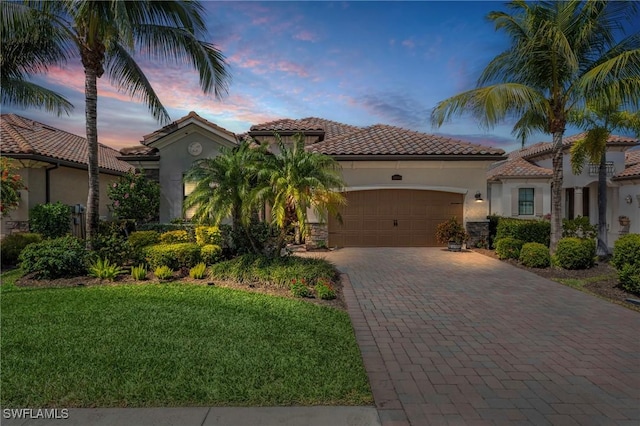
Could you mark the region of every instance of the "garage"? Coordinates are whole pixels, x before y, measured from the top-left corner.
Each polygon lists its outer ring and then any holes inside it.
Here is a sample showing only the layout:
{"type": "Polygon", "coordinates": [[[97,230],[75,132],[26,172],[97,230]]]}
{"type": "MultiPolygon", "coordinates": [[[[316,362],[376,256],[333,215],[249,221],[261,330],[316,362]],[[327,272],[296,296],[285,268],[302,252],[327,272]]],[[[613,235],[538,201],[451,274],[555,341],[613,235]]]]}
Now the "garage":
{"type": "Polygon", "coordinates": [[[438,224],[453,216],[463,220],[463,194],[447,192],[407,189],[380,189],[345,192],[348,204],[340,209],[342,224],[335,218],[328,219],[329,245],[333,247],[409,247],[438,246],[435,237],[435,231],[438,224]]]}

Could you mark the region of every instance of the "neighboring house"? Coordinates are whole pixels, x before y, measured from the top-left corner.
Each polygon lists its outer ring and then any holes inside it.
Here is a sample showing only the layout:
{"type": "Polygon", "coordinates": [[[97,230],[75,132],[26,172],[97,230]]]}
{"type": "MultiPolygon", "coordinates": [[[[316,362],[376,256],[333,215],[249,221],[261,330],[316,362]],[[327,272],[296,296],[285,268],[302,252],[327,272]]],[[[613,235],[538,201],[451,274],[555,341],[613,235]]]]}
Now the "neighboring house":
{"type": "MultiPolygon", "coordinates": [[[[539,143],[511,152],[506,160],[494,164],[487,174],[490,210],[491,214],[524,218],[540,218],[551,212],[552,150],[552,143],[539,143]]],[[[607,165],[607,207],[608,241],[611,245],[621,233],[640,232],[640,151],[626,151],[639,145],[638,140],[630,137],[611,135],[608,140],[606,157],[607,165]],[[624,216],[630,219],[630,224],[625,224],[624,216]]],[[[586,135],[583,133],[563,139],[563,173],[562,217],[571,219],[581,216],[588,216],[592,224],[597,224],[597,204],[598,164],[586,164],[580,175],[573,175],[570,160],[570,149],[574,141],[581,139],[586,135]]]]}
{"type": "Polygon", "coordinates": [[[486,172],[491,163],[505,158],[503,150],[469,143],[455,139],[421,133],[387,125],[375,125],[367,127],[357,127],[313,117],[298,120],[286,119],[252,126],[247,134],[260,142],[272,142],[275,131],[286,141],[295,133],[304,133],[308,150],[333,156],[342,167],[347,205],[341,209],[342,224],[334,218],[329,218],[328,224],[322,224],[311,214],[312,244],[321,241],[331,246],[437,246],[435,231],[436,225],[456,215],[478,239],[486,229],[488,203],[477,199],[486,197],[486,172]]]}
{"type": "MultiPolygon", "coordinates": [[[[13,232],[27,229],[29,210],[38,204],[60,201],[65,204],[84,207],[87,201],[88,191],[87,157],[87,139],[33,120],[13,114],[2,114],[0,119],[1,133],[1,155],[13,159],[20,168],[18,171],[28,189],[20,191],[21,200],[18,209],[11,211],[8,216],[3,216],[1,231],[2,235],[13,232]]],[[[117,159],[118,151],[100,144],[99,149],[100,189],[100,216],[105,218],[109,217],[107,187],[130,169],[130,165],[117,159]]],[[[79,234],[82,229],[81,223],[75,223],[79,234]]]]}
{"type": "Polygon", "coordinates": [[[218,155],[222,147],[232,147],[238,144],[238,139],[235,134],[201,117],[193,111],[187,115],[150,134],[143,136],[142,145],[121,149],[119,159],[128,163],[138,169],[144,170],[149,177],[159,182],[161,188],[159,217],[161,222],[165,223],[177,218],[184,217],[182,208],[184,198],[190,193],[191,187],[185,186],[182,179],[195,160],[202,158],[213,157],[218,155]]]}

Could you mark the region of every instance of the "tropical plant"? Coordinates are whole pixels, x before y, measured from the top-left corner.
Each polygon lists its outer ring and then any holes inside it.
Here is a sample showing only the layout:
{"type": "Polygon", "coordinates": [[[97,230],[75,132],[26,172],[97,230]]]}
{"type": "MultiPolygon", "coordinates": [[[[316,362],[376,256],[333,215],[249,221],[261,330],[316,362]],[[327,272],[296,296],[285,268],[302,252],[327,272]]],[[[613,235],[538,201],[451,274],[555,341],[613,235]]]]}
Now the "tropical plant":
{"type": "Polygon", "coordinates": [[[165,265],[163,265],[154,269],[154,274],[157,279],[162,280],[167,280],[173,278],[173,270],[169,267],[165,265]]]}
{"type": "Polygon", "coordinates": [[[147,274],[148,272],[146,266],[143,264],[139,264],[141,265],[131,267],[131,275],[133,279],[137,281],[141,281],[146,280],[147,274]]]}
{"type": "Polygon", "coordinates": [[[140,225],[157,219],[159,213],[160,193],[160,187],[158,183],[148,178],[142,173],[131,171],[120,177],[117,182],[112,183],[108,189],[108,196],[112,201],[109,207],[116,217],[120,219],[130,219],[140,225]]]}
{"type": "Polygon", "coordinates": [[[317,297],[323,300],[331,300],[336,298],[336,294],[330,279],[324,278],[319,278],[316,283],[315,290],[317,297]]]}
{"type": "MultiPolygon", "coordinates": [[[[20,198],[19,191],[26,188],[20,175],[16,173],[17,168],[11,159],[0,155],[0,188],[1,192],[0,197],[0,215],[6,215],[9,211],[18,207],[20,198]]],[[[3,94],[4,92],[4,84],[3,87],[3,94]]]]}
{"type": "Polygon", "coordinates": [[[279,135],[275,133],[276,143],[278,148],[276,153],[267,155],[263,166],[259,169],[257,185],[250,197],[251,202],[256,206],[268,203],[271,207],[271,222],[280,229],[274,253],[277,257],[285,244],[287,235],[296,225],[303,238],[308,236],[307,215],[308,209],[312,209],[319,220],[325,220],[328,214],[337,215],[338,208],[346,202],[344,195],[340,192],[344,186],[339,164],[330,156],[305,150],[304,136],[300,134],[294,135],[291,146],[285,144],[279,135]]]}
{"type": "Polygon", "coordinates": [[[189,276],[194,279],[203,279],[207,274],[207,266],[205,263],[201,262],[192,267],[189,271],[189,276]]]}
{"type": "Polygon", "coordinates": [[[615,130],[631,130],[640,135],[640,113],[636,111],[635,113],[623,110],[619,106],[613,107],[605,105],[596,106],[590,103],[586,109],[575,113],[574,121],[581,124],[588,129],[584,137],[575,141],[571,148],[571,166],[574,174],[580,174],[587,160],[592,163],[598,164],[598,213],[597,242],[596,255],[605,257],[611,254],[608,246],[606,213],[607,209],[607,163],[606,159],[607,143],[611,132],[615,130]]]}
{"type": "Polygon", "coordinates": [[[624,30],[622,20],[634,20],[639,6],[634,2],[565,1],[532,3],[521,1],[508,3],[512,13],[492,12],[487,16],[495,25],[496,30],[503,30],[511,40],[511,46],[492,60],[481,74],[476,88],[439,102],[431,115],[432,122],[437,128],[453,116],[469,110],[483,127],[490,128],[505,118],[515,117],[514,133],[523,139],[536,130],[552,134],[553,158],[551,225],[551,252],[555,251],[562,229],[561,205],[563,184],[563,136],[572,111],[582,109],[588,100],[605,97],[614,104],[637,107],[640,102],[640,81],[638,77],[640,34],[635,33],[615,44],[615,36],[624,30]]]}
{"type": "Polygon", "coordinates": [[[87,206],[86,236],[90,242],[97,229],[99,220],[99,188],[97,110],[97,80],[106,73],[116,89],[145,102],[153,116],[162,122],[169,122],[169,116],[142,70],[133,58],[137,51],[150,58],[191,65],[198,72],[200,85],[203,91],[219,97],[225,92],[228,75],[223,54],[212,44],[203,40],[206,36],[206,26],[203,18],[204,8],[198,1],[84,1],[26,1],[22,3],[2,2],[2,31],[7,37],[41,31],[39,23],[45,22],[50,33],[49,41],[62,51],[72,53],[81,60],[85,78],[85,96],[86,136],[88,144],[88,164],[89,186],[87,206]]]}
{"type": "MultiPolygon", "coordinates": [[[[26,24],[13,28],[3,23],[0,29],[0,78],[2,104],[13,104],[23,108],[41,108],[59,115],[64,112],[68,114],[73,109],[73,105],[61,95],[34,83],[28,80],[34,75],[46,73],[51,66],[64,64],[67,58],[66,50],[62,41],[50,20],[43,16],[24,14],[21,18],[26,24]]],[[[18,9],[22,6],[9,2],[3,2],[2,7],[3,17],[8,9],[18,9]]]]}
{"type": "Polygon", "coordinates": [[[22,250],[19,256],[20,266],[23,271],[27,274],[33,274],[34,278],[39,279],[54,279],[64,277],[68,277],[81,276],[86,274],[86,262],[88,255],[85,245],[81,240],[70,235],[58,238],[45,240],[38,243],[30,244],[22,250]]]}
{"type": "Polygon", "coordinates": [[[93,277],[101,279],[106,279],[110,281],[114,281],[117,276],[125,273],[126,271],[119,266],[119,265],[115,263],[111,263],[108,259],[104,258],[99,258],[88,267],[88,274],[93,277]]]}

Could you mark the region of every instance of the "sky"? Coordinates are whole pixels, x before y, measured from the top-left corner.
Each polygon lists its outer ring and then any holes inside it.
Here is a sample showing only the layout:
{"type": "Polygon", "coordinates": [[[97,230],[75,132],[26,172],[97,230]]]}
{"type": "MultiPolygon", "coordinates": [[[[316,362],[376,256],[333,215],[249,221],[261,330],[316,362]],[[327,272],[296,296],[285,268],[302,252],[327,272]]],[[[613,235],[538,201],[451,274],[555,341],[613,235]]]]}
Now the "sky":
{"type": "MultiPolygon", "coordinates": [[[[438,102],[475,86],[478,76],[491,59],[508,47],[508,40],[504,34],[496,31],[486,17],[491,10],[506,10],[503,2],[474,1],[352,2],[306,1],[277,2],[205,1],[210,39],[225,55],[231,77],[228,94],[221,100],[201,93],[196,72],[183,65],[139,59],[139,63],[173,120],[177,120],[191,111],[235,133],[247,132],[251,125],[284,118],[318,117],[358,126],[366,126],[381,123],[427,133],[449,135],[464,140],[511,151],[520,147],[520,142],[510,134],[514,122],[505,122],[490,130],[480,128],[471,116],[455,118],[438,129],[431,127],[430,112],[438,102]]],[[[144,104],[116,91],[105,74],[98,82],[98,141],[117,149],[137,145],[143,136],[162,127],[151,115],[144,104]]],[[[12,112],[82,136],[85,135],[84,104],[84,76],[79,59],[74,58],[63,67],[55,68],[33,80],[66,96],[76,106],[72,114],[58,117],[41,110],[24,110],[3,104],[2,113],[12,112]]],[[[527,143],[550,141],[547,135],[535,135],[527,143]]],[[[577,133],[578,129],[568,128],[566,135],[577,133]]]]}

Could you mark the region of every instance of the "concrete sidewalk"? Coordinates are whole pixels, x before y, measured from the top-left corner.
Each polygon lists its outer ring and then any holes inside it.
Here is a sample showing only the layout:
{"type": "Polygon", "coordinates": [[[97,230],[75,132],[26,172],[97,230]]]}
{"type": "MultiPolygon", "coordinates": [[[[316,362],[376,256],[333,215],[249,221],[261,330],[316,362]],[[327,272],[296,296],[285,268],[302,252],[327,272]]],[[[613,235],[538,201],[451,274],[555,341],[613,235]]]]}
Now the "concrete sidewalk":
{"type": "MultiPolygon", "coordinates": [[[[350,426],[380,426],[377,410],[373,407],[316,406],[318,407],[199,407],[177,408],[124,408],[68,409],[68,418],[50,419],[6,419],[4,409],[0,421],[1,426],[200,426],[350,426]]],[[[58,417],[64,416],[60,409],[57,410],[58,417]]],[[[38,414],[34,409],[32,418],[38,414]]]]}

